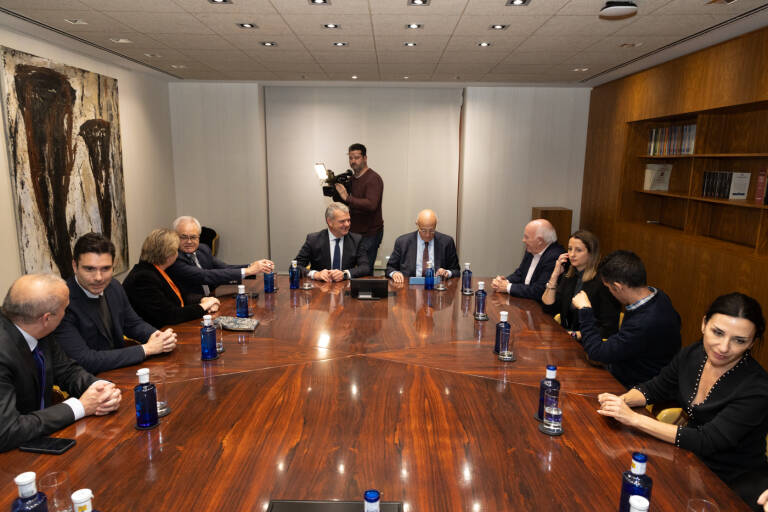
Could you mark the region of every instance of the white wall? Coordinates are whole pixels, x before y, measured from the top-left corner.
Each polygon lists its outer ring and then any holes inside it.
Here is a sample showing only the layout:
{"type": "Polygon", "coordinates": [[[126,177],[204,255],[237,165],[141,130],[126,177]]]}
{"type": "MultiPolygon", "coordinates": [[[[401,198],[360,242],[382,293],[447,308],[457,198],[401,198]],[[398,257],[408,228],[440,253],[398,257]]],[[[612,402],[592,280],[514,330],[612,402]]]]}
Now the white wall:
{"type": "Polygon", "coordinates": [[[585,152],[590,90],[584,88],[506,87],[470,87],[466,91],[463,131],[462,190],[459,250],[461,261],[471,261],[473,270],[478,275],[508,274],[516,268],[523,256],[522,231],[530,217],[532,206],[562,206],[573,210],[573,228],[578,227],[585,152]]]}
{"type": "MultiPolygon", "coordinates": [[[[176,211],[171,140],[168,80],[158,73],[135,71],[64,49],[60,46],[13,30],[4,25],[4,20],[0,18],[0,44],[15,49],[115,78],[118,82],[120,117],[129,250],[130,262],[135,263],[138,259],[142,242],[150,229],[167,224],[176,211]]],[[[21,273],[21,268],[5,132],[0,137],[0,239],[5,243],[0,270],[0,295],[4,295],[8,287],[21,273]]]]}
{"type": "Polygon", "coordinates": [[[178,215],[193,215],[204,225],[214,228],[220,235],[218,257],[230,263],[245,263],[268,256],[268,236],[264,121],[262,87],[255,83],[231,83],[177,82],[170,85],[174,164],[178,215]]]}
{"type": "Polygon", "coordinates": [[[384,221],[384,237],[376,259],[382,263],[393,247],[396,236],[415,230],[415,218],[420,209],[431,208],[439,214],[439,231],[455,236],[456,225],[459,154],[459,122],[462,94],[460,88],[348,87],[267,87],[266,104],[270,231],[272,254],[279,268],[285,270],[289,261],[296,256],[307,233],[325,228],[324,211],[330,199],[325,197],[313,169],[314,162],[323,162],[337,174],[349,168],[347,147],[356,141],[367,145],[368,166],[381,175],[384,182],[382,209],[384,221]]]}

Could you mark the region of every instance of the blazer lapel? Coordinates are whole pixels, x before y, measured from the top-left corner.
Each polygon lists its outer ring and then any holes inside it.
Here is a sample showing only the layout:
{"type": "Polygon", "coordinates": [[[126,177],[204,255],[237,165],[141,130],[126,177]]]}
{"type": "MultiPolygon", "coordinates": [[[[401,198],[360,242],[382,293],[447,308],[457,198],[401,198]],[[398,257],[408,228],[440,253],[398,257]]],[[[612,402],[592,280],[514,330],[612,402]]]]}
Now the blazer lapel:
{"type": "Polygon", "coordinates": [[[330,254],[330,245],[329,234],[328,229],[324,229],[322,233],[320,244],[320,268],[315,270],[330,269],[332,268],[332,262],[330,254]]]}
{"type": "Polygon", "coordinates": [[[97,305],[94,309],[89,301],[95,299],[89,299],[82,290],[76,283],[77,289],[76,288],[77,300],[81,301],[83,307],[95,325],[100,334],[108,341],[111,340],[111,336],[107,333],[106,329],[101,320],[97,305]]]}
{"type": "MultiPolygon", "coordinates": [[[[22,365],[26,368],[25,374],[31,377],[35,390],[35,396],[39,398],[41,385],[38,373],[38,369],[31,351],[27,342],[21,333],[11,321],[6,319],[4,316],[0,316],[2,320],[2,324],[9,336],[13,341],[21,357],[22,365]]],[[[20,376],[21,380],[25,376],[20,376]]]]}
{"type": "Polygon", "coordinates": [[[442,257],[441,259],[442,252],[442,248],[440,243],[440,239],[436,231],[433,241],[434,261],[433,261],[435,273],[437,269],[442,268],[442,257]]]}
{"type": "MultiPolygon", "coordinates": [[[[406,269],[409,276],[415,276],[417,267],[418,259],[422,256],[419,254],[418,247],[419,247],[418,242],[419,238],[418,231],[414,231],[412,235],[411,239],[408,245],[409,249],[410,249],[408,257],[410,261],[406,264],[410,266],[406,269]]],[[[402,273],[406,274],[406,272],[402,273]]]]}
{"type": "Polygon", "coordinates": [[[343,236],[343,250],[341,266],[341,270],[351,269],[355,265],[351,264],[355,261],[356,252],[356,248],[353,239],[348,235],[343,236]]]}
{"type": "Polygon", "coordinates": [[[113,331],[112,335],[113,337],[113,345],[115,348],[119,348],[123,346],[122,333],[122,325],[120,316],[118,314],[120,309],[114,287],[108,285],[104,292],[109,308],[112,321],[113,331]]]}

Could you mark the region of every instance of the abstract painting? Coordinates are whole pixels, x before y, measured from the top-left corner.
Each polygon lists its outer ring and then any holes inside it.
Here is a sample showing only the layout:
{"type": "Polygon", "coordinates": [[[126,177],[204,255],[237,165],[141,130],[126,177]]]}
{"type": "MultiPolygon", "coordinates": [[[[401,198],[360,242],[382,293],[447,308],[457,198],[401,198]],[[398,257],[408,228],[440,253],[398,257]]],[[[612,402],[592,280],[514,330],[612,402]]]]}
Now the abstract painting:
{"type": "Polygon", "coordinates": [[[66,278],[72,274],[72,247],[79,236],[91,231],[102,233],[116,245],[114,272],[126,271],[128,262],[127,232],[118,103],[117,80],[8,48],[2,47],[2,89],[10,171],[23,273],[55,271],[66,278]]]}

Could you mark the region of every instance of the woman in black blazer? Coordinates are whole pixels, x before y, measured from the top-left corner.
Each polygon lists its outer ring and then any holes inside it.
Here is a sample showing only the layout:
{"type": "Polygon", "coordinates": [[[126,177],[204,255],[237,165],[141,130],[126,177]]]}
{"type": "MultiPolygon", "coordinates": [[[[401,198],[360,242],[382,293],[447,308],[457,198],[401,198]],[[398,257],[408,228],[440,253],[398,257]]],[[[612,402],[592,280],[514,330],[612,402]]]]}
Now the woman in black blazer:
{"type": "Polygon", "coordinates": [[[573,335],[580,338],[578,312],[572,305],[572,298],[582,290],[586,293],[590,301],[603,338],[606,338],[618,331],[621,306],[597,276],[597,267],[600,259],[599,242],[596,236],[589,231],[579,230],[572,234],[569,240],[567,252],[559,256],[542,297],[543,311],[553,315],[560,313],[561,325],[573,335]],[[570,267],[565,272],[565,264],[570,262],[570,267]]]}
{"type": "Polygon", "coordinates": [[[122,283],[134,310],[148,323],[157,326],[176,324],[195,319],[217,311],[220,304],[219,300],[213,297],[203,297],[199,303],[185,304],[179,290],[165,271],[175,261],[178,254],[179,238],[176,232],[165,229],[155,229],[148,235],[143,244],[140,259],[122,283]]]}
{"type": "Polygon", "coordinates": [[[756,300],[740,293],[732,293],[717,298],[709,308],[702,321],[702,340],[683,348],[668,366],[664,367],[658,376],[633,388],[621,396],[605,393],[599,395],[600,413],[662,440],[691,451],[739,495],[755,510],[763,510],[758,504],[758,497],[768,486],[768,461],[766,457],[766,435],[768,431],[768,374],[751,355],[750,350],[761,342],[765,324],[760,305],[756,300]],[[685,425],[663,423],[647,415],[634,412],[631,408],[672,400],[683,409],[685,425]]]}

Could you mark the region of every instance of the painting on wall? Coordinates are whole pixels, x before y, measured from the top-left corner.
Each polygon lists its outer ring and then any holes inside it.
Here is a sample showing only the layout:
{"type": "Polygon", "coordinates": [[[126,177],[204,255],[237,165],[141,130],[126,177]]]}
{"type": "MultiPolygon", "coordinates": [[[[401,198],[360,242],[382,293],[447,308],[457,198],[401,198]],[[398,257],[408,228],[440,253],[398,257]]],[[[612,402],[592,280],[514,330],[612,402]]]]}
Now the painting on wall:
{"type": "Polygon", "coordinates": [[[101,233],[112,240],[116,248],[114,267],[115,273],[127,270],[128,260],[127,232],[118,103],[117,80],[1,46],[2,53],[2,88],[9,166],[23,273],[54,271],[66,278],[72,274],[72,247],[79,236],[92,231],[101,233]]]}

